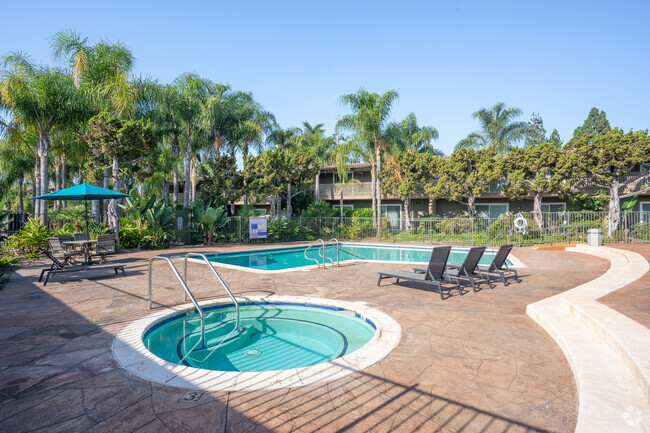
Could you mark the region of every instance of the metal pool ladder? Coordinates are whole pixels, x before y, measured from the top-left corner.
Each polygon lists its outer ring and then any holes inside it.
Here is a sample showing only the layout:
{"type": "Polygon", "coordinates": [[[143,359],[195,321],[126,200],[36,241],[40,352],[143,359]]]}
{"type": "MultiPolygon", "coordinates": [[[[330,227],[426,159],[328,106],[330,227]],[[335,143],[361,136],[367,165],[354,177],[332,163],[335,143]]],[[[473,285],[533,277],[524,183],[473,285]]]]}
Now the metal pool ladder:
{"type": "Polygon", "coordinates": [[[204,254],[198,253],[187,253],[184,258],[184,276],[181,277],[170,258],[162,256],[155,256],[150,259],[149,264],[148,289],[148,308],[151,309],[152,303],[152,264],[154,260],[164,260],[168,263],[184,290],[184,300],[187,301],[188,295],[200,316],[201,328],[200,338],[197,342],[183,357],[179,362],[180,365],[199,344],[205,348],[205,316],[203,311],[186,284],[187,278],[187,262],[189,257],[199,257],[203,259],[226,291],[229,296],[235,304],[236,312],[236,324],[232,331],[224,337],[217,347],[227,340],[233,332],[242,333],[239,308],[239,303],[227,286],[214,267],[204,254]]]}
{"type": "Polygon", "coordinates": [[[337,242],[336,243],[336,257],[337,259],[336,264],[340,267],[339,242],[335,237],[326,242],[322,239],[319,239],[308,245],[304,251],[304,256],[306,260],[316,261],[317,267],[321,268],[318,259],[312,258],[307,257],[307,251],[311,249],[314,245],[320,244],[318,251],[319,255],[322,259],[322,265],[324,270],[326,266],[326,258],[333,265],[334,263],[332,258],[326,256],[325,248],[333,241],[337,242]]]}

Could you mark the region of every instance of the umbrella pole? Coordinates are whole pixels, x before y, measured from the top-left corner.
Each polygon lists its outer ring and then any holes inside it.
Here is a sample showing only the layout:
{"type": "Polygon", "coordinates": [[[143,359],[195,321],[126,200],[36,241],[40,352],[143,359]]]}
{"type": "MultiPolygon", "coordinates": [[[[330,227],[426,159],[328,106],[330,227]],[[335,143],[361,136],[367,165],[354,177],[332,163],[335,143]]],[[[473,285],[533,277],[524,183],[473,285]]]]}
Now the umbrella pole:
{"type": "Polygon", "coordinates": [[[85,208],[85,212],[86,230],[86,238],[89,239],[89,232],[88,228],[89,224],[88,215],[88,211],[87,200],[84,200],[85,208]]]}

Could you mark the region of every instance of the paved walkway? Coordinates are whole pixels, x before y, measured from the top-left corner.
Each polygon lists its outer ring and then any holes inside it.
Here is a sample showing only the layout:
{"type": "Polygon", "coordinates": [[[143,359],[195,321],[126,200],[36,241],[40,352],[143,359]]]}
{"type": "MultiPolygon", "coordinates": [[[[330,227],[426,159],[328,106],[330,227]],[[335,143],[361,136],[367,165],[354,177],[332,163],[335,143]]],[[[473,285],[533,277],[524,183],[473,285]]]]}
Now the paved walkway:
{"type": "MultiPolygon", "coordinates": [[[[199,393],[148,383],[119,368],[113,360],[109,346],[115,334],[134,319],[147,315],[147,260],[154,252],[122,254],[119,261],[129,262],[126,279],[103,272],[77,282],[61,274],[45,287],[37,283],[39,267],[20,268],[0,295],[0,431],[152,431],[192,432],[337,431],[507,432],[532,431],[572,432],[575,426],[577,399],[572,373],[562,353],[545,331],[525,315],[526,305],[595,278],[607,270],[608,261],[576,253],[515,249],[516,256],[529,266],[521,271],[524,282],[451,297],[442,302],[437,293],[416,285],[375,284],[378,269],[405,269],[409,266],[358,263],[330,269],[273,274],[257,274],[227,269],[220,272],[235,295],[308,295],[350,301],[362,301],[393,316],[402,326],[402,342],[387,358],[363,371],[326,384],[271,391],[199,393]]],[[[163,306],[182,302],[182,294],[161,261],[154,270],[155,298],[163,306]]],[[[194,264],[188,280],[200,299],[222,297],[200,266],[194,264]]],[[[196,251],[209,251],[215,248],[189,248],[196,251]]],[[[247,247],[219,247],[221,251],[247,247]]],[[[164,250],[165,254],[187,250],[164,250]]]]}

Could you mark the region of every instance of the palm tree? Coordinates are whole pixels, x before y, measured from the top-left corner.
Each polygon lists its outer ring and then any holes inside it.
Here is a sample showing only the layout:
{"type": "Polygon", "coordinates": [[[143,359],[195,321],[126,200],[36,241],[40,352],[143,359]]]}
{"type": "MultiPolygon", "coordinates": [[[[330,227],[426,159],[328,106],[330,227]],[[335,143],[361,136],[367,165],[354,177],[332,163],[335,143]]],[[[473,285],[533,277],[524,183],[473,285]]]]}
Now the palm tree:
{"type": "Polygon", "coordinates": [[[315,179],[314,200],[319,202],[320,198],[320,179],[321,167],[326,163],[332,159],[333,153],[333,147],[335,143],[334,137],[329,137],[325,135],[324,125],[322,123],[312,126],[308,121],[303,121],[303,130],[297,139],[300,145],[313,155],[318,168],[317,174],[315,179]]]}
{"type": "Polygon", "coordinates": [[[201,130],[201,116],[204,104],[209,97],[209,92],[210,82],[193,73],[184,73],[175,79],[174,84],[178,89],[178,102],[177,107],[179,120],[183,126],[186,141],[185,176],[185,182],[183,206],[185,209],[189,209],[191,184],[192,176],[192,162],[194,153],[192,148],[193,140],[201,130]]]}
{"type": "Polygon", "coordinates": [[[474,131],[456,145],[456,149],[467,148],[472,148],[476,149],[485,148],[492,148],[501,153],[507,153],[513,144],[523,139],[528,131],[528,123],[521,121],[515,122],[513,119],[522,115],[522,110],[516,107],[507,108],[504,102],[498,102],[495,106],[489,109],[483,108],[473,114],[472,117],[479,120],[481,127],[481,131],[474,131]]]}
{"type": "MultiPolygon", "coordinates": [[[[75,88],[72,77],[60,69],[38,66],[23,52],[12,52],[2,58],[1,63],[5,69],[0,73],[0,93],[4,106],[9,109],[14,117],[19,116],[23,122],[33,125],[38,134],[38,149],[40,177],[40,193],[47,193],[49,185],[49,177],[48,168],[50,149],[50,135],[54,128],[64,128],[69,122],[73,122],[80,116],[85,115],[83,102],[75,88]]],[[[47,224],[47,205],[42,205],[40,209],[41,223],[47,224]]]]}
{"type": "Polygon", "coordinates": [[[376,197],[376,203],[373,207],[373,214],[377,222],[377,238],[381,237],[381,193],[377,173],[381,172],[381,155],[386,146],[386,142],[383,138],[385,131],[385,124],[389,117],[392,105],[399,96],[398,92],[390,90],[382,95],[368,92],[362,88],[356,93],[341,96],[341,102],[352,109],[353,114],[345,115],[337,124],[346,129],[354,131],[363,139],[374,144],[375,162],[372,167],[372,180],[376,197]]]}
{"type": "Polygon", "coordinates": [[[425,153],[441,155],[441,151],[433,147],[431,143],[439,138],[438,130],[434,127],[430,126],[419,126],[416,117],[414,113],[410,113],[406,118],[399,123],[394,122],[389,124],[386,129],[386,138],[397,151],[406,151],[410,153],[425,153]]]}

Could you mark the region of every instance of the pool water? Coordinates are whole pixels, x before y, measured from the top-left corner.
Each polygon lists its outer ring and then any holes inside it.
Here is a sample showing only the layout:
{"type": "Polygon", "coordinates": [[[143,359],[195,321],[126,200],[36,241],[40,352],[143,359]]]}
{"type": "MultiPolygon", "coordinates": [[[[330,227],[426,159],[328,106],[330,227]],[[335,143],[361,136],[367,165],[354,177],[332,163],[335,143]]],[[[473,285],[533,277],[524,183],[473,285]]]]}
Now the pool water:
{"type": "Polygon", "coordinates": [[[349,354],[360,348],[373,338],[376,331],[373,323],[354,312],[341,308],[311,304],[271,303],[256,303],[240,304],[241,334],[231,333],[235,327],[235,309],[233,304],[205,308],[205,342],[192,349],[200,340],[200,321],[197,313],[184,313],[155,325],[145,333],[144,344],[151,352],[164,360],[178,364],[185,357],[182,363],[191,367],[222,371],[256,372],[304,367],[326,362],[349,354]]]}
{"type": "MultiPolygon", "coordinates": [[[[230,253],[207,254],[208,259],[213,262],[262,270],[282,270],[315,265],[316,263],[312,260],[305,259],[304,254],[305,246],[274,249],[252,250],[230,253]]],[[[413,263],[428,263],[431,255],[432,248],[419,247],[382,246],[355,244],[341,244],[339,250],[340,262],[353,260],[374,261],[408,262],[413,263]]],[[[449,255],[448,263],[462,263],[467,254],[467,250],[453,249],[449,255]]],[[[315,259],[322,263],[318,250],[318,246],[314,246],[307,253],[307,257],[315,259]]],[[[494,257],[494,252],[486,252],[480,260],[480,264],[489,265],[494,257]]],[[[336,245],[327,245],[326,250],[326,256],[336,261],[336,245]]]]}

